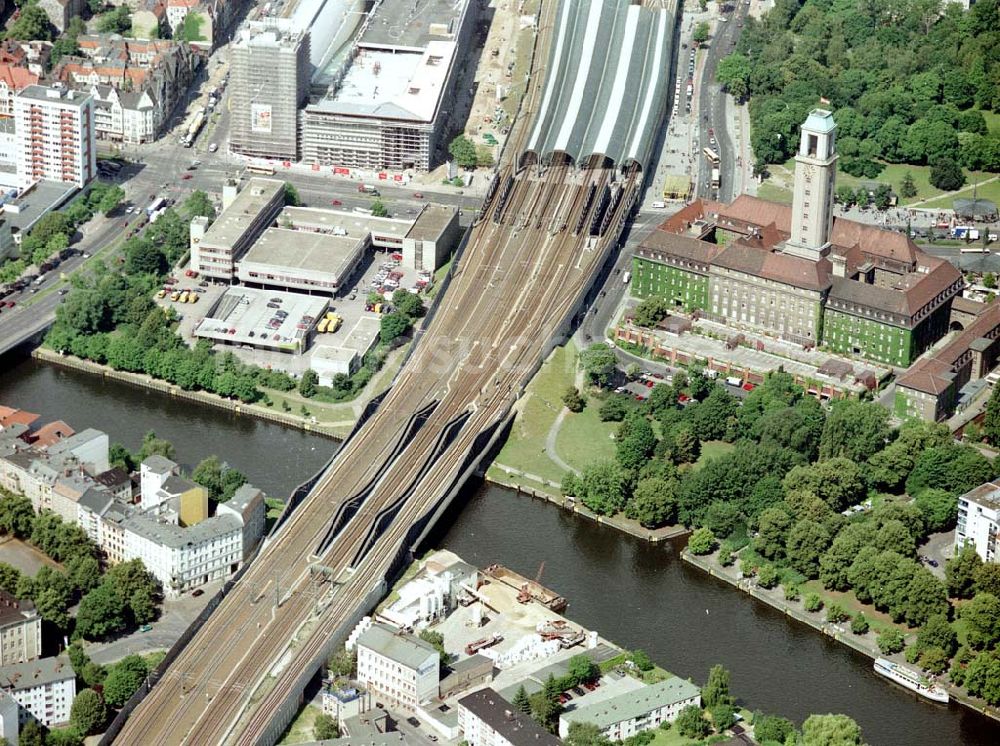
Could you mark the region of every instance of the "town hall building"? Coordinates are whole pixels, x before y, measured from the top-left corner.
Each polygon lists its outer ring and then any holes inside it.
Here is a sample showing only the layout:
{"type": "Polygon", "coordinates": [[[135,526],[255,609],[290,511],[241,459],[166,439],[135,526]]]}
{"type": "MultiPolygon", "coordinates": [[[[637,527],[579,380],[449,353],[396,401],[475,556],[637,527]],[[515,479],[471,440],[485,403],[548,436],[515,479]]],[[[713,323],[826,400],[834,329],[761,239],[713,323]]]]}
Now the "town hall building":
{"type": "Polygon", "coordinates": [[[822,346],[832,351],[904,368],[948,332],[952,300],[962,292],[963,280],[959,271],[947,261],[924,254],[907,235],[833,216],[837,156],[836,125],[829,110],[814,109],[803,124],[796,163],[792,206],[742,195],[728,205],[705,200],[694,201],[664,223],[638,246],[633,257],[633,294],[640,298],[664,297],[674,306],[726,325],[782,338],[809,347],[822,346]]]}

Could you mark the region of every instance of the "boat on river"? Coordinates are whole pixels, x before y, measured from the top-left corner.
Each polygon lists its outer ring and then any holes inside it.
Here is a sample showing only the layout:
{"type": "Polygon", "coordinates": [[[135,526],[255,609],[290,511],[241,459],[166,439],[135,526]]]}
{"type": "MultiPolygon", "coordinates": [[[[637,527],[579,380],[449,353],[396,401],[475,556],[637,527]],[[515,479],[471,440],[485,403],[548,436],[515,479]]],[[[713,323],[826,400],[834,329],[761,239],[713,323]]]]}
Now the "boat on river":
{"type": "Polygon", "coordinates": [[[918,673],[894,662],[883,658],[876,658],[874,665],[875,672],[926,698],[936,702],[949,703],[949,693],[941,687],[933,683],[918,673]]]}

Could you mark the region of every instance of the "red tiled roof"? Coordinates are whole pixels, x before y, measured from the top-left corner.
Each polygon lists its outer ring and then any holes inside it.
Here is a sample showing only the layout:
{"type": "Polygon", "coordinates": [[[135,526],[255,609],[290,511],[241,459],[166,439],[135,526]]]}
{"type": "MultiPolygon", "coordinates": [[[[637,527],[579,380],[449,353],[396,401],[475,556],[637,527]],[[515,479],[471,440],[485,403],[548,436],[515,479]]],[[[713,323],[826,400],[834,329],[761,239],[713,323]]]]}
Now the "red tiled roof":
{"type": "Polygon", "coordinates": [[[40,415],[21,410],[0,405],[0,427],[6,427],[18,424],[29,426],[39,419],[40,415]]]}
{"type": "Polygon", "coordinates": [[[56,420],[43,426],[29,435],[31,443],[41,448],[46,448],[56,443],[65,438],[72,436],[76,432],[68,424],[60,420],[56,420]]]}
{"type": "Polygon", "coordinates": [[[815,261],[768,250],[759,243],[739,239],[721,251],[712,264],[737,271],[761,277],[792,286],[816,290],[822,290],[830,286],[831,263],[826,259],[815,261]]]}
{"type": "Polygon", "coordinates": [[[11,90],[20,91],[30,85],[38,83],[39,77],[26,68],[8,64],[0,64],[0,80],[4,81],[11,90]]]}

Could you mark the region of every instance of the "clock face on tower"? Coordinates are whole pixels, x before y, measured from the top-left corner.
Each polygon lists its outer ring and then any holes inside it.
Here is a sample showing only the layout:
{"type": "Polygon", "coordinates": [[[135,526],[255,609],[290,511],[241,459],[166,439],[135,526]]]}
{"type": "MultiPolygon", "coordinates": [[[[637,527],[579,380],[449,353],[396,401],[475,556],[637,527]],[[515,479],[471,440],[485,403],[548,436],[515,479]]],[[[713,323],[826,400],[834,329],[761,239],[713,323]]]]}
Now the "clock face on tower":
{"type": "Polygon", "coordinates": [[[810,183],[812,180],[814,174],[815,168],[814,166],[807,164],[803,166],[804,179],[806,183],[810,183]]]}

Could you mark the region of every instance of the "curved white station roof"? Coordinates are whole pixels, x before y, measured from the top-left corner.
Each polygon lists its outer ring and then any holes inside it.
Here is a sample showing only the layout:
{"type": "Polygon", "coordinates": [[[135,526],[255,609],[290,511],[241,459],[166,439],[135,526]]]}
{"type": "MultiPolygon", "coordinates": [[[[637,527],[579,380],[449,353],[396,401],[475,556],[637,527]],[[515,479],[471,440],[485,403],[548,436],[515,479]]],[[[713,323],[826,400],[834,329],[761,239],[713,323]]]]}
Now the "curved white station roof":
{"type": "Polygon", "coordinates": [[[648,9],[624,0],[561,0],[558,16],[558,32],[550,51],[545,88],[536,121],[526,149],[546,161],[556,153],[564,153],[578,164],[595,155],[605,156],[620,167],[635,162],[644,168],[666,104],[674,18],[668,11],[648,9]]]}

